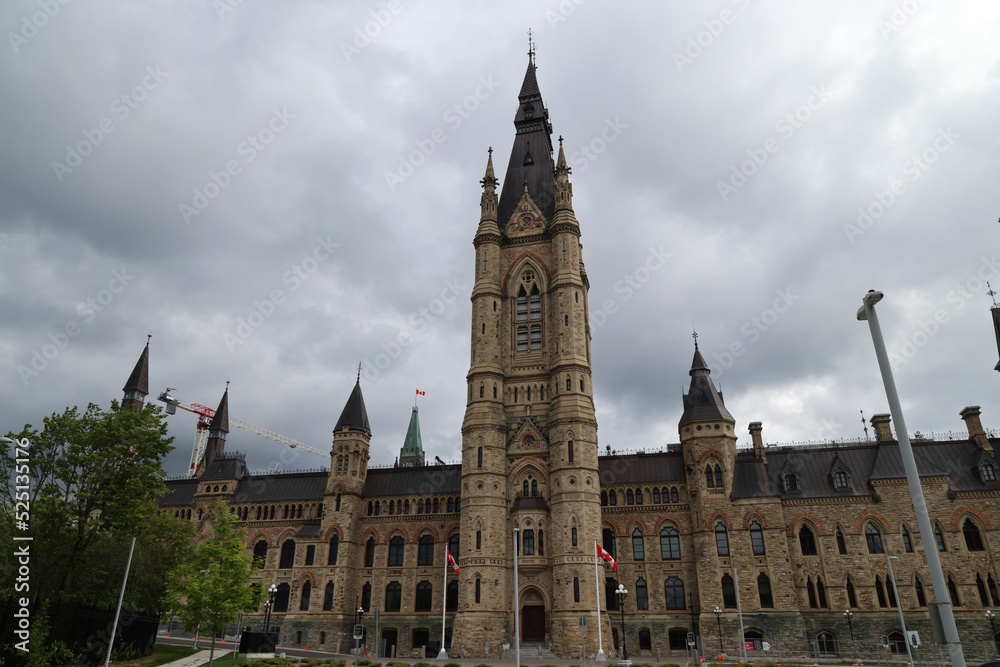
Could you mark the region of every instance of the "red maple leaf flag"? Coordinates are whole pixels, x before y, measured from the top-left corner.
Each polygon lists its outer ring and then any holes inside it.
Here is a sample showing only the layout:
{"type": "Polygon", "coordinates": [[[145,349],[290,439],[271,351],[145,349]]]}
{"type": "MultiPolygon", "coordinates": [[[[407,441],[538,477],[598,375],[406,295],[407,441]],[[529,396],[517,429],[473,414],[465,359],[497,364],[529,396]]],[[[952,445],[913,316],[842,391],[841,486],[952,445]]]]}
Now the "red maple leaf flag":
{"type": "Polygon", "coordinates": [[[460,570],[458,565],[451,553],[450,550],[446,549],[447,558],[447,562],[452,566],[454,573],[459,574],[460,570]]]}
{"type": "Polygon", "coordinates": [[[426,392],[418,389],[416,391],[416,395],[421,395],[421,396],[425,395],[426,392]]]}
{"type": "Polygon", "coordinates": [[[618,570],[618,564],[614,558],[607,551],[602,548],[600,544],[596,544],[597,556],[602,558],[611,564],[613,572],[618,570]]]}

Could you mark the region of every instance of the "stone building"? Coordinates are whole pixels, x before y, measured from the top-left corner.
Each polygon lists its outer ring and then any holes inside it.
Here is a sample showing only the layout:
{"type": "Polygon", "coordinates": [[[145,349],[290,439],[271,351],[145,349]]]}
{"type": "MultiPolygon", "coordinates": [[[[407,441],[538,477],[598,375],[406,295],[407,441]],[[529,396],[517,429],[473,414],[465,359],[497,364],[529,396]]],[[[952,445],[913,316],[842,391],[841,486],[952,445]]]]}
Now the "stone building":
{"type": "MultiPolygon", "coordinates": [[[[436,654],[444,612],[449,655],[492,656],[514,637],[514,551],[518,552],[517,596],[523,642],[548,647],[559,656],[578,656],[585,635],[587,654],[597,653],[599,640],[608,654],[625,638],[630,654],[684,652],[687,633],[694,631],[704,652],[735,652],[741,637],[755,651],[769,644],[787,654],[850,654],[855,644],[867,652],[885,635],[896,653],[903,650],[896,606],[902,604],[909,626],[929,640],[927,605],[935,599],[899,453],[887,415],[873,416],[874,441],[793,447],[764,446],[761,422],[749,423],[750,447],[737,449],[738,429],[696,344],[677,442],[657,452],[624,454],[599,450],[593,395],[587,280],[565,153],[552,143],[552,130],[530,56],[514,120],[515,136],[501,187],[490,153],[482,180],[481,217],[473,238],[477,265],[472,293],[471,354],[461,465],[425,465],[416,408],[396,467],[370,468],[371,430],[360,383],[355,385],[334,428],[329,471],[251,475],[243,455],[227,452],[228,391],[214,416],[204,457],[192,479],[171,480],[160,507],[209,528],[209,510],[220,497],[244,521],[263,585],[278,585],[272,618],[286,645],[333,650],[355,622],[359,606],[371,643],[374,610],[380,611],[379,637],[397,655],[418,656],[424,646],[436,654]],[[618,571],[595,565],[595,540],[618,559],[618,571]],[[612,592],[620,581],[630,591],[621,610],[612,592]],[[459,575],[445,569],[446,546],[460,565],[459,575]],[[895,555],[895,587],[887,572],[887,554],[895,555]]],[[[933,547],[939,549],[961,633],[966,640],[991,634],[984,610],[1000,608],[1000,488],[996,439],[982,428],[978,407],[961,410],[968,434],[945,440],[915,439],[914,448],[935,531],[933,547]]],[[[144,352],[125,388],[127,399],[141,402],[148,392],[148,350],[144,352]]]]}

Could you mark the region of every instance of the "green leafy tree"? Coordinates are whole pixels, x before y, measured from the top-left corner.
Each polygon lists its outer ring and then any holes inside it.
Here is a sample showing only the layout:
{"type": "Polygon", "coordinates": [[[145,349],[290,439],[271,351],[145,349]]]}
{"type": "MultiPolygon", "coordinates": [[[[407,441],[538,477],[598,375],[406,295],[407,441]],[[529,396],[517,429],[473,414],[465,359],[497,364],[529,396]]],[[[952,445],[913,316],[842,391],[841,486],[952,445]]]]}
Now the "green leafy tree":
{"type": "Polygon", "coordinates": [[[0,510],[4,533],[27,534],[33,536],[32,599],[78,596],[78,583],[95,561],[95,548],[110,536],[122,541],[133,536],[143,542],[156,541],[156,531],[164,526],[157,519],[157,502],[165,491],[162,461],[172,447],[161,408],[148,403],[142,411],[123,408],[115,401],[107,411],[92,403],[83,414],[75,407],[45,418],[41,432],[28,425],[18,434],[7,434],[19,441],[27,439],[29,488],[26,500],[30,508],[27,531],[16,515],[16,501],[24,499],[17,488],[25,468],[16,464],[16,447],[7,445],[0,452],[0,469],[5,483],[0,488],[0,510]]]}
{"type": "Polygon", "coordinates": [[[246,530],[237,526],[235,518],[224,502],[218,501],[211,518],[213,535],[206,537],[197,545],[191,558],[172,572],[168,580],[168,594],[173,612],[180,618],[185,630],[191,632],[200,626],[211,633],[212,639],[209,666],[214,659],[215,636],[223,632],[227,624],[236,621],[239,613],[256,610],[260,602],[260,589],[251,585],[253,556],[246,550],[246,530]]]}

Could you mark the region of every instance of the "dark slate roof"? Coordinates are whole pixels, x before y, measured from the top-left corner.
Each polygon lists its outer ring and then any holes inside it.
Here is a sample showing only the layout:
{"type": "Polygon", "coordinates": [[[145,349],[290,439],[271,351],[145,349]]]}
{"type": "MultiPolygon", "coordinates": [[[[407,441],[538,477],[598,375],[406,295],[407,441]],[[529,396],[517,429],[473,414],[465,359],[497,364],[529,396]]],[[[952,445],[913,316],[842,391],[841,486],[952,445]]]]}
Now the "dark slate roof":
{"type": "Polygon", "coordinates": [[[233,503],[290,501],[295,500],[322,500],[329,474],[323,470],[318,472],[277,474],[273,475],[253,475],[241,480],[232,499],[233,503]]]}
{"type": "Polygon", "coordinates": [[[209,428],[209,432],[216,432],[229,433],[228,397],[228,385],[216,411],[209,428]]]}
{"type": "Polygon", "coordinates": [[[336,432],[341,430],[345,425],[351,429],[371,433],[368,417],[359,380],[357,381],[335,427],[336,432]]]}
{"type": "Polygon", "coordinates": [[[515,119],[515,136],[498,203],[498,222],[502,229],[507,223],[524,192],[524,182],[528,181],[528,192],[550,223],[554,212],[554,168],[551,124],[538,88],[533,59],[529,58],[529,62],[519,97],[519,104],[515,119]]]}
{"type": "Polygon", "coordinates": [[[692,378],[688,393],[683,396],[684,411],[678,424],[684,424],[692,421],[720,419],[735,421],[725,406],[722,396],[716,389],[710,377],[710,370],[700,352],[696,347],[691,369],[689,373],[692,378]]]}
{"type": "Polygon", "coordinates": [[[230,454],[226,453],[219,457],[215,458],[213,462],[209,465],[209,469],[205,471],[199,479],[205,481],[216,479],[242,479],[247,476],[247,470],[244,458],[242,454],[230,454]]]}
{"type": "Polygon", "coordinates": [[[598,461],[601,485],[648,482],[682,481],[686,480],[685,469],[681,452],[665,452],[667,453],[601,456],[598,461]]]}
{"type": "Polygon", "coordinates": [[[198,479],[185,479],[183,480],[168,481],[165,483],[167,490],[165,494],[160,500],[159,504],[161,507],[190,506],[193,502],[194,497],[198,484],[198,479]]]}
{"type": "Polygon", "coordinates": [[[148,341],[122,391],[136,390],[145,395],[149,395],[148,384],[148,362],[149,344],[148,341]]]}
{"type": "MultiPolygon", "coordinates": [[[[810,498],[871,495],[876,492],[869,481],[906,478],[897,442],[873,443],[850,445],[765,449],[767,463],[756,459],[751,452],[741,451],[736,458],[732,498],[777,496],[810,498]],[[849,470],[850,485],[849,489],[835,489],[830,475],[837,459],[849,470]],[[789,466],[799,475],[799,490],[785,493],[778,477],[789,466]]],[[[950,476],[949,488],[955,491],[971,491],[1000,488],[1000,484],[983,484],[975,470],[981,451],[973,441],[916,442],[912,443],[919,474],[923,476],[950,476]]]]}
{"type": "MultiPolygon", "coordinates": [[[[999,352],[1000,350],[1000,307],[994,306],[991,310],[995,330],[995,334],[999,352]]],[[[1000,363],[999,361],[995,367],[995,370],[1000,371],[1000,363]]]]}
{"type": "Polygon", "coordinates": [[[302,526],[295,536],[296,538],[317,537],[320,535],[320,525],[318,520],[316,521],[312,521],[302,526]]]}
{"type": "Polygon", "coordinates": [[[453,465],[438,465],[409,468],[393,468],[369,470],[362,494],[367,497],[439,493],[460,494],[461,465],[453,465]]]}

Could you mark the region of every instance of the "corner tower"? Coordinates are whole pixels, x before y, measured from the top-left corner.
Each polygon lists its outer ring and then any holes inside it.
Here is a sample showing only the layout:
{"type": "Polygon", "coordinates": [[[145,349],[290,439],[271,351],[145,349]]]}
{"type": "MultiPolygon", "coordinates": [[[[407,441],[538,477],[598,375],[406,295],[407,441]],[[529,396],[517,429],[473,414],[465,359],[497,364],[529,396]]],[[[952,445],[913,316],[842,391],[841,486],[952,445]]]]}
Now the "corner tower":
{"type": "MultiPolygon", "coordinates": [[[[514,118],[515,135],[500,194],[490,151],[482,184],[480,221],[474,238],[476,264],[472,303],[471,362],[467,377],[468,398],[463,430],[460,604],[453,650],[465,649],[471,655],[483,655],[483,646],[514,640],[514,528],[518,529],[522,642],[552,642],[552,651],[566,656],[577,651],[581,641],[579,615],[597,613],[592,547],[601,532],[597,432],[592,390],[587,295],[589,285],[581,257],[580,228],[573,209],[570,173],[561,145],[555,158],[551,124],[538,87],[534,57],[531,51],[514,118]],[[574,600],[574,579],[578,580],[580,597],[574,600]]],[[[597,639],[593,630],[587,633],[588,652],[597,652],[597,639]]]]}
{"type": "Polygon", "coordinates": [[[123,389],[122,407],[138,411],[143,411],[145,398],[149,394],[148,383],[148,359],[150,334],[147,338],[147,343],[123,389]]]}

